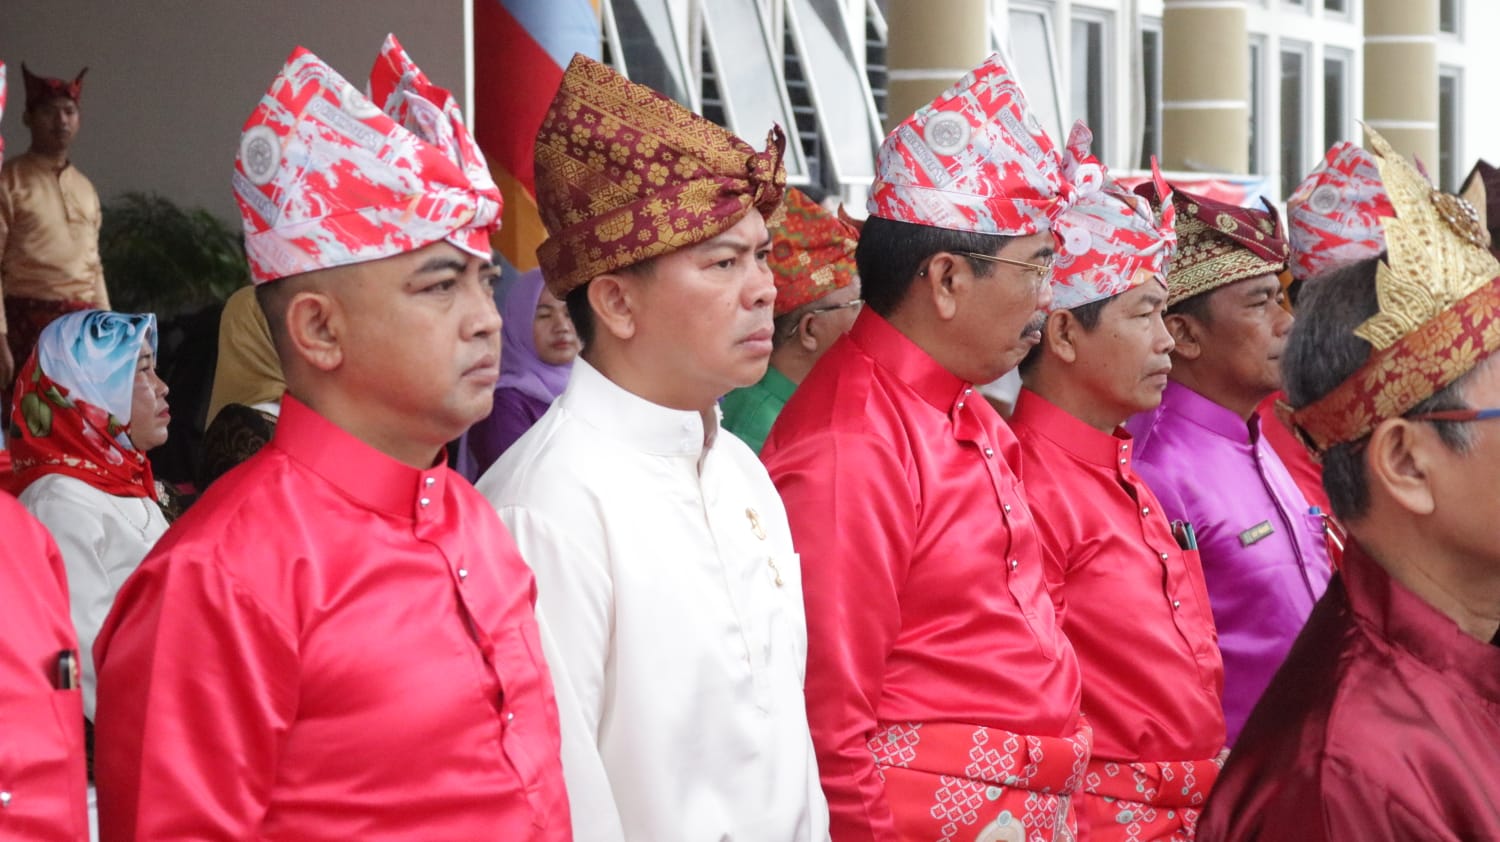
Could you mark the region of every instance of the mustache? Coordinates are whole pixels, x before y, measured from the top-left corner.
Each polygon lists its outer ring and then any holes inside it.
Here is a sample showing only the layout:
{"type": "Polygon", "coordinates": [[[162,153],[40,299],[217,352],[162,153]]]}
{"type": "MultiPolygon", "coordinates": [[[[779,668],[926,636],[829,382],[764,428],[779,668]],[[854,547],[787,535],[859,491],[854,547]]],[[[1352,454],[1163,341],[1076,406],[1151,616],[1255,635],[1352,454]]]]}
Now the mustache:
{"type": "Polygon", "coordinates": [[[1044,328],[1047,316],[1047,313],[1037,313],[1027,322],[1021,333],[1022,338],[1033,334],[1039,334],[1044,328]]]}

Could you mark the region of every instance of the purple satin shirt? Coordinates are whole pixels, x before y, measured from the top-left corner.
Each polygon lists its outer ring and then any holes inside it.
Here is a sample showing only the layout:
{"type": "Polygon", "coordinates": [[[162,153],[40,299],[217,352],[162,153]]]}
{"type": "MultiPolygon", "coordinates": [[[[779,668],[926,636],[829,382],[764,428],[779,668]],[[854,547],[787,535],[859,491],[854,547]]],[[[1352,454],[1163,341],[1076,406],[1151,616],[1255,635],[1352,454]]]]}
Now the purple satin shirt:
{"type": "Polygon", "coordinates": [[[1320,516],[1316,514],[1269,443],[1260,435],[1255,415],[1248,423],[1235,413],[1174,382],[1169,384],[1158,409],[1132,418],[1126,425],[1136,440],[1135,468],[1156,494],[1169,518],[1190,522],[1195,530],[1224,664],[1223,703],[1229,744],[1233,744],[1250,712],[1286,656],[1332,574],[1320,516]]]}

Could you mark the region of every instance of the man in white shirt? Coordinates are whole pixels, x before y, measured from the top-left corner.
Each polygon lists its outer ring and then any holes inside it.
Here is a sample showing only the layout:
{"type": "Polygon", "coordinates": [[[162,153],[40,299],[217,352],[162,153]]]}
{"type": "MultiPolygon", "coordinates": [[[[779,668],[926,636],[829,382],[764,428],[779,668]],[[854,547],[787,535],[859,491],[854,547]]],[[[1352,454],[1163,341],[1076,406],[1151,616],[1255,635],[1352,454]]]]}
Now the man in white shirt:
{"type": "Polygon", "coordinates": [[[563,757],[576,838],[589,840],[802,842],[828,839],[828,819],[806,721],[803,692],[806,646],[799,564],[782,504],[764,469],[747,445],[719,429],[716,399],[762,378],[772,352],[774,283],[765,260],[771,244],[765,219],[780,205],[785,179],[782,134],[776,129],[763,152],[667,99],[580,55],[570,65],[538,135],[535,163],[540,211],[550,236],[537,253],[552,294],[565,300],[585,346],[565,391],[541,420],[480,480],[479,488],[495,505],[537,575],[538,612],[562,721],[563,757]]]}

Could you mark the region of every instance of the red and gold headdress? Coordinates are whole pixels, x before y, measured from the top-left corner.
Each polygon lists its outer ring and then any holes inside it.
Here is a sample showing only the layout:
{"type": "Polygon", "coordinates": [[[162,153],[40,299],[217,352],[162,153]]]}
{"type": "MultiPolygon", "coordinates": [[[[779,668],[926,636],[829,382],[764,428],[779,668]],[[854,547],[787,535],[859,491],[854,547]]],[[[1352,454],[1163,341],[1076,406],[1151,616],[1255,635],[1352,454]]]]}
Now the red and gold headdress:
{"type": "Polygon", "coordinates": [[[786,177],[783,159],[785,137],[780,127],[771,127],[765,150],[758,152],[730,132],[643,85],[628,80],[604,64],[577,54],[569,65],[537,134],[534,159],[538,207],[549,236],[538,248],[537,256],[550,290],[559,298],[596,277],[713,238],[736,224],[754,208],[769,220],[781,203],[786,177]]]}
{"type": "MultiPolygon", "coordinates": [[[[1266,204],[1263,209],[1251,209],[1225,203],[1174,187],[1170,200],[1176,207],[1177,252],[1171,263],[1167,278],[1170,305],[1235,282],[1268,274],[1278,274],[1286,268],[1289,253],[1283,229],[1274,207],[1266,204]]],[[[1158,206],[1164,201],[1161,192],[1154,182],[1148,181],[1136,186],[1136,192],[1158,206]]]]}
{"type": "Polygon", "coordinates": [[[1373,129],[1365,127],[1395,216],[1382,219],[1387,256],[1378,268],[1376,278],[1379,311],[1354,332],[1374,348],[1362,367],[1324,397],[1291,413],[1290,419],[1306,444],[1317,452],[1365,437],[1382,420],[1399,417],[1466,374],[1500,348],[1500,265],[1490,251],[1483,217],[1468,202],[1435,189],[1373,129]]]}
{"type": "Polygon", "coordinates": [[[774,276],[777,293],[773,314],[780,316],[802,307],[852,283],[858,273],[854,257],[859,231],[833,215],[796,189],[787,189],[781,218],[771,226],[772,248],[768,261],[774,276]]]}

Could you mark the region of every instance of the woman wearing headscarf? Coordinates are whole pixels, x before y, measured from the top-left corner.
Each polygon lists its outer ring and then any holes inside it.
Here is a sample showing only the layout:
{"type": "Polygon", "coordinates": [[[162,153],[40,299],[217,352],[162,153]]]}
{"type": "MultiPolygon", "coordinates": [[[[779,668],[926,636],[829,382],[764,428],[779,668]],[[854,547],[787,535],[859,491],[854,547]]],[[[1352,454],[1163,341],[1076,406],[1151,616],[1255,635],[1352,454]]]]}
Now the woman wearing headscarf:
{"type": "Polygon", "coordinates": [[[533,270],[519,276],[503,299],[501,372],[495,391],[493,410],[489,417],[469,430],[466,437],[468,452],[474,461],[474,478],[482,474],[541,417],[564,388],[581,345],[564,304],[546,289],[540,270],[533,270]]]}
{"type": "Polygon", "coordinates": [[[63,316],[46,326],[15,380],[10,442],[20,502],[51,531],[65,563],[72,619],[78,635],[85,717],[94,719],[95,685],[92,645],[119,588],[169,525],[159,502],[162,494],[145,453],[166,442],[168,422],[167,387],[156,375],[156,316],[86,310],[63,316]]]}
{"type": "Polygon", "coordinates": [[[217,358],[204,438],[195,479],[200,492],[221,475],[250,457],[271,439],[279,415],[281,399],[286,387],[266,318],[256,299],[253,287],[247,286],[238,290],[229,297],[221,314],[217,358]]]}

